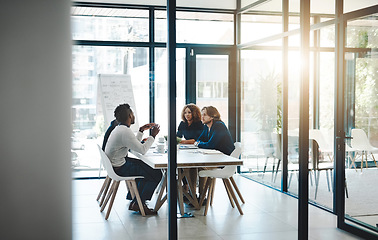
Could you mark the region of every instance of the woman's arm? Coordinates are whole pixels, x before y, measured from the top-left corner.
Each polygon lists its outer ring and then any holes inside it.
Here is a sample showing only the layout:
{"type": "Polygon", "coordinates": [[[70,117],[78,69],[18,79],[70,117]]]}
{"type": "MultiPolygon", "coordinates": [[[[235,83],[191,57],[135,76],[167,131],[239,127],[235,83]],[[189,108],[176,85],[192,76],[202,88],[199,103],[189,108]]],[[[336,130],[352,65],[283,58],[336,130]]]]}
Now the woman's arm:
{"type": "Polygon", "coordinates": [[[188,139],[190,140],[181,140],[180,144],[195,144],[193,143],[197,140],[193,139],[188,139]]]}
{"type": "Polygon", "coordinates": [[[219,144],[223,139],[226,136],[227,130],[226,128],[225,130],[222,124],[214,124],[213,127],[211,135],[209,137],[208,141],[201,141],[198,143],[198,147],[200,148],[209,149],[218,149],[218,146],[219,144]]]}

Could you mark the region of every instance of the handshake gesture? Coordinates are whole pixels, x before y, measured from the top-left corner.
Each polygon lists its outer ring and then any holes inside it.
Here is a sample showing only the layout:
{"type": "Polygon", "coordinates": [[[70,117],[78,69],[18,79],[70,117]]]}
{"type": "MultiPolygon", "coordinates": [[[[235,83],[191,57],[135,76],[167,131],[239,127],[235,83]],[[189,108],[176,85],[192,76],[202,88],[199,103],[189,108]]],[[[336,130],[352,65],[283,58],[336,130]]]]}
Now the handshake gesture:
{"type": "Polygon", "coordinates": [[[151,129],[151,136],[155,138],[158,133],[160,132],[160,128],[159,124],[153,123],[149,123],[144,125],[139,128],[139,131],[142,132],[145,130],[147,130],[151,129]]]}

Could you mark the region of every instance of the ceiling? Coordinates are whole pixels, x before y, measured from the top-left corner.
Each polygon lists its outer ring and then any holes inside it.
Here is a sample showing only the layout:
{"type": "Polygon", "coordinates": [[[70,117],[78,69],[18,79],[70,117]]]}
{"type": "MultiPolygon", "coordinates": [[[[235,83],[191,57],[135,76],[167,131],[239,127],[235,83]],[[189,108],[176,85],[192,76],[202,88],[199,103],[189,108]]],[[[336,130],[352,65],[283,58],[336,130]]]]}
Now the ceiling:
{"type": "MultiPolygon", "coordinates": [[[[236,0],[175,0],[178,7],[206,8],[217,9],[228,9],[232,10],[236,9],[236,0]]],[[[108,3],[143,5],[162,6],[166,6],[167,0],[81,0],[81,2],[108,3]]],[[[312,0],[310,10],[311,8],[311,13],[334,14],[335,10],[335,0],[312,0]]],[[[377,5],[377,0],[344,0],[344,12],[348,12],[367,7],[377,5]]],[[[266,2],[259,5],[252,9],[255,11],[269,11],[280,12],[282,9],[282,0],[266,0],[266,2]]],[[[294,13],[299,11],[300,4],[300,0],[289,0],[289,11],[294,13]]],[[[249,6],[248,5],[258,1],[259,0],[241,0],[241,7],[249,6]]]]}

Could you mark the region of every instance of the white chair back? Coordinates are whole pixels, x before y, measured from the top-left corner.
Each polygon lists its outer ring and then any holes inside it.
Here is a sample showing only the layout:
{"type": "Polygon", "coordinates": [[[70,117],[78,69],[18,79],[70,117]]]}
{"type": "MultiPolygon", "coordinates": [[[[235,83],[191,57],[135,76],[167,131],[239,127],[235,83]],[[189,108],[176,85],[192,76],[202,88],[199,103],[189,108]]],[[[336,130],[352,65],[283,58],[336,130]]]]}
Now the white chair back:
{"type": "Polygon", "coordinates": [[[352,136],[351,142],[352,148],[359,151],[370,151],[375,147],[372,147],[366,134],[363,129],[352,129],[351,138],[352,136]]]}
{"type": "Polygon", "coordinates": [[[97,145],[99,153],[100,153],[101,160],[104,167],[107,172],[108,175],[111,179],[119,181],[120,179],[121,181],[120,176],[119,176],[115,173],[112,165],[110,160],[106,154],[99,145],[97,145]]]}
{"type": "Polygon", "coordinates": [[[235,142],[234,144],[235,148],[234,151],[229,155],[235,158],[239,158],[241,153],[241,143],[239,142],[235,142]]]}
{"type": "MultiPolygon", "coordinates": [[[[225,166],[222,170],[221,168],[222,174],[222,176],[227,177],[229,177],[233,175],[236,171],[237,166],[225,166]]],[[[233,152],[229,155],[235,158],[239,159],[241,154],[241,143],[239,142],[235,142],[234,147],[235,145],[235,148],[233,152]]]]}

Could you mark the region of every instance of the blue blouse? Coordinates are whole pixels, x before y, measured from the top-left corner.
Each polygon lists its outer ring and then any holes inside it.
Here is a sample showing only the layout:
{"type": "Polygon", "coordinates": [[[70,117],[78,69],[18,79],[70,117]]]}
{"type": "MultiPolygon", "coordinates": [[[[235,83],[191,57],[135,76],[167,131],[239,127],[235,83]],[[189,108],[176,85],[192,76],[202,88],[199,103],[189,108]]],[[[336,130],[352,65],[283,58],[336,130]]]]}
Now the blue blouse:
{"type": "Polygon", "coordinates": [[[184,137],[185,137],[186,140],[190,139],[194,139],[196,140],[201,134],[204,129],[204,126],[201,121],[197,122],[194,122],[189,126],[187,122],[181,121],[181,122],[178,127],[178,132],[177,130],[176,136],[181,138],[184,137]]]}
{"type": "Polygon", "coordinates": [[[220,151],[227,155],[231,154],[235,148],[231,135],[225,124],[221,121],[215,121],[209,131],[208,127],[205,127],[204,130],[200,136],[197,140],[198,141],[199,141],[198,147],[200,148],[209,149],[215,149],[220,151]]]}

